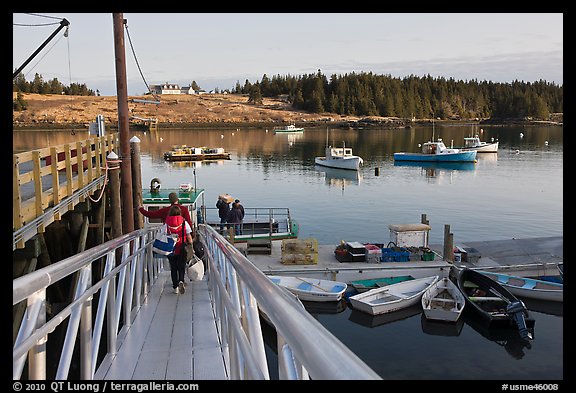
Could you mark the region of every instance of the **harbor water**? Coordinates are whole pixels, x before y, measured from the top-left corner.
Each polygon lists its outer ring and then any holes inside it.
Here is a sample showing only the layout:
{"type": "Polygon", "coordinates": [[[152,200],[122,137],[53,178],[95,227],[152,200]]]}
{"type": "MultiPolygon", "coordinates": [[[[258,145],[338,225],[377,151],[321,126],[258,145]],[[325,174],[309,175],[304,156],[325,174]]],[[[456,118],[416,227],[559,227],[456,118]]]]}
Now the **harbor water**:
{"type": "MultiPolygon", "coordinates": [[[[130,132],[141,140],[142,180],[146,188],[152,178],[160,178],[162,188],[176,188],[185,182],[206,190],[204,204],[214,209],[218,194],[227,193],[241,200],[245,207],[287,207],[300,227],[300,238],[316,238],[320,244],[337,244],[341,241],[387,243],[390,239],[389,224],[419,223],[424,213],[431,225],[430,244],[443,244],[444,225],[450,225],[455,244],[475,241],[563,236],[563,128],[554,126],[437,126],[405,129],[346,129],[306,128],[303,133],[275,133],[264,128],[169,130],[130,132]],[[499,153],[478,154],[476,164],[425,165],[394,162],[393,154],[400,151],[417,152],[421,143],[440,137],[448,147],[463,145],[463,138],[477,133],[483,141],[500,141],[499,153]],[[364,164],[358,172],[323,168],[314,165],[314,157],[324,155],[326,140],[336,148],[344,143],[364,159],[364,164]],[[166,162],[162,155],[173,146],[182,144],[198,147],[222,147],[231,154],[231,159],[211,162],[166,162]]],[[[395,380],[563,380],[564,337],[562,305],[525,301],[535,319],[534,338],[527,346],[514,332],[486,329],[471,316],[465,316],[458,325],[427,322],[418,307],[384,316],[372,317],[354,310],[344,301],[337,304],[323,305],[305,303],[308,311],[383,378],[395,380]]],[[[82,132],[37,130],[13,132],[13,152],[41,148],[86,139],[82,132]]],[[[269,360],[275,362],[273,332],[267,331],[269,360]]],[[[346,368],[346,359],[340,359],[341,366],[346,368]]]]}

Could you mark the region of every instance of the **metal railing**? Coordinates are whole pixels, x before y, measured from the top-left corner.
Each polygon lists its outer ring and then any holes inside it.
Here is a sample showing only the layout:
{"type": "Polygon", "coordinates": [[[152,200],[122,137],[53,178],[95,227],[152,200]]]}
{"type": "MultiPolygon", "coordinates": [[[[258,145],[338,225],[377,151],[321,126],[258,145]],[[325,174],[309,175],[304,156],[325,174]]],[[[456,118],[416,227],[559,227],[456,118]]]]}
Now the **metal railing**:
{"type": "Polygon", "coordinates": [[[278,374],[280,379],[312,379],[317,380],[340,379],[381,379],[378,375],[307,312],[301,306],[295,299],[275,284],[230,243],[209,225],[200,225],[200,232],[207,249],[209,269],[209,284],[218,330],[221,338],[229,375],[234,379],[269,379],[269,373],[265,355],[259,316],[259,307],[264,311],[276,329],[278,340],[278,374]],[[342,368],[342,363],[336,359],[345,359],[347,365],[342,368]]]}
{"type": "MultiPolygon", "coordinates": [[[[135,231],[13,280],[13,306],[25,300],[27,305],[13,348],[13,379],[20,379],[27,359],[28,363],[28,379],[47,379],[46,348],[49,334],[67,320],[66,333],[58,364],[55,379],[67,379],[72,362],[76,340],[79,335],[79,368],[81,380],[92,380],[99,367],[116,354],[152,285],[157,279],[163,259],[153,257],[152,244],[157,227],[135,231]],[[71,275],[77,279],[74,296],[71,302],[48,321],[46,317],[46,293],[50,286],[71,275]],[[105,262],[102,278],[93,283],[92,265],[100,261],[105,262]],[[101,336],[106,331],[106,349],[100,349],[101,336]],[[92,302],[95,296],[99,298],[95,315],[92,302]],[[99,351],[107,351],[98,366],[99,351]]],[[[205,246],[209,292],[227,374],[230,379],[251,380],[270,380],[259,316],[260,307],[276,327],[278,338],[278,374],[280,379],[381,379],[378,375],[301,307],[298,302],[270,280],[229,242],[208,225],[200,225],[199,233],[205,246]],[[334,359],[346,359],[345,367],[334,359]]]]}
{"type": "Polygon", "coordinates": [[[295,220],[291,218],[289,208],[254,208],[246,207],[243,222],[240,224],[220,224],[220,220],[217,208],[210,208],[202,207],[204,224],[205,223],[216,229],[223,227],[228,231],[231,231],[233,227],[240,225],[241,229],[240,232],[241,236],[237,233],[234,241],[244,241],[251,238],[260,238],[268,236],[272,236],[276,238],[282,238],[297,237],[298,225],[295,220]]]}
{"type": "Polygon", "coordinates": [[[143,229],[124,235],[61,261],[13,280],[13,306],[25,300],[28,304],[13,347],[13,379],[21,379],[26,360],[28,360],[28,379],[46,379],[46,344],[49,336],[57,327],[67,321],[66,333],[56,373],[55,379],[67,379],[72,361],[77,336],[80,335],[80,379],[90,380],[94,378],[102,333],[106,329],[107,354],[115,354],[117,349],[141,306],[143,299],[158,276],[161,266],[162,258],[153,258],[152,247],[154,231],[143,229]],[[75,275],[76,281],[75,291],[72,301],[64,308],[50,319],[46,321],[46,294],[48,287],[71,275],[75,275]],[[92,282],[92,264],[101,261],[105,262],[102,277],[98,282],[92,282]],[[92,302],[94,295],[98,295],[98,303],[95,316],[93,316],[92,302]]]}

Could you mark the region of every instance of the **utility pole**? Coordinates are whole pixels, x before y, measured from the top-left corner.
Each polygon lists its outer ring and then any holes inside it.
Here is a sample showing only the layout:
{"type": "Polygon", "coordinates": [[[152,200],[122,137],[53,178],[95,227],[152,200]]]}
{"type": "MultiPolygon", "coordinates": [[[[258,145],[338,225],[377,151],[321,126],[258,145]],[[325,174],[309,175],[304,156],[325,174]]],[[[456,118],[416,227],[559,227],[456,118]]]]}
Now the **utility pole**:
{"type": "Polygon", "coordinates": [[[115,58],[118,112],[118,125],[120,140],[121,180],[122,218],[123,234],[131,233],[134,229],[134,220],[132,188],[131,161],[128,108],[128,100],[126,74],[126,64],[124,38],[124,25],[125,21],[122,13],[113,13],[114,37],[115,58]]]}

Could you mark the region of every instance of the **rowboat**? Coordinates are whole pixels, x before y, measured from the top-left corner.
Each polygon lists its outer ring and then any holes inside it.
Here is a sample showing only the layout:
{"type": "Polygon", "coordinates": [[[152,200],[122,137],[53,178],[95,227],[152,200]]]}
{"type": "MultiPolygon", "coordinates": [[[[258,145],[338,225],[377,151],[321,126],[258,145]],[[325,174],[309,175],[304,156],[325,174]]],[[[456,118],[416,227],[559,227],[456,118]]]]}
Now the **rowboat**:
{"type": "Polygon", "coordinates": [[[359,293],[363,293],[369,290],[397,283],[414,279],[415,278],[409,275],[402,276],[397,276],[376,278],[372,279],[356,280],[350,282],[350,285],[359,293]]]}
{"type": "Polygon", "coordinates": [[[496,281],[515,295],[521,297],[528,298],[551,301],[563,302],[563,284],[555,282],[531,278],[514,276],[500,273],[481,271],[482,274],[496,281]]]}
{"type": "Polygon", "coordinates": [[[353,309],[350,312],[348,320],[354,323],[371,328],[388,324],[399,321],[405,320],[416,316],[422,313],[421,305],[416,304],[405,308],[401,309],[394,312],[377,315],[372,315],[353,309]]]}
{"type": "Polygon", "coordinates": [[[479,272],[468,268],[462,268],[459,273],[457,279],[458,287],[464,296],[466,301],[466,309],[472,310],[490,325],[505,325],[516,326],[522,338],[527,339],[533,339],[532,333],[527,329],[533,326],[534,320],[529,317],[529,313],[523,302],[521,301],[507,289],[494,280],[479,272]]]}
{"type": "Polygon", "coordinates": [[[343,295],[347,288],[347,284],[343,282],[305,277],[269,275],[271,281],[280,286],[285,288],[297,296],[301,301],[324,302],[337,302],[341,300],[343,295]]]}
{"type": "Polygon", "coordinates": [[[379,288],[374,289],[349,297],[349,300],[353,308],[372,315],[377,315],[391,312],[405,308],[418,303],[425,291],[439,279],[438,275],[405,281],[379,288]]]}
{"type": "Polygon", "coordinates": [[[425,317],[429,319],[450,322],[456,322],[460,317],[463,311],[465,304],[465,298],[456,285],[448,278],[442,278],[428,288],[424,293],[421,299],[422,307],[424,311],[425,317]]]}

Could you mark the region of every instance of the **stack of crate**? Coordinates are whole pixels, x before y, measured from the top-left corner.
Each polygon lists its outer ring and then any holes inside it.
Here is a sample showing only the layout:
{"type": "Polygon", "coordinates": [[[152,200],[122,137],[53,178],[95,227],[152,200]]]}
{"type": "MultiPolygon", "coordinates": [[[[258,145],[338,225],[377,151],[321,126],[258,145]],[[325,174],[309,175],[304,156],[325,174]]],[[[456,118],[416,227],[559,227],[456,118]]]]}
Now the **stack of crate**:
{"type": "Polygon", "coordinates": [[[291,265],[301,265],[318,264],[318,243],[317,239],[311,238],[305,239],[285,239],[282,241],[281,252],[282,250],[281,262],[282,264],[291,265]]]}

